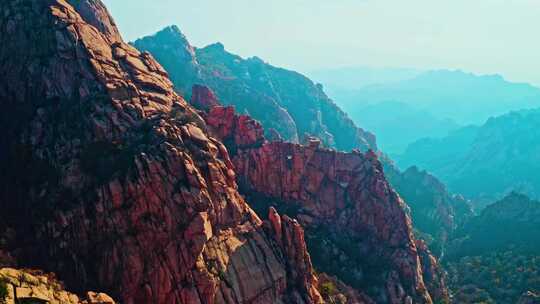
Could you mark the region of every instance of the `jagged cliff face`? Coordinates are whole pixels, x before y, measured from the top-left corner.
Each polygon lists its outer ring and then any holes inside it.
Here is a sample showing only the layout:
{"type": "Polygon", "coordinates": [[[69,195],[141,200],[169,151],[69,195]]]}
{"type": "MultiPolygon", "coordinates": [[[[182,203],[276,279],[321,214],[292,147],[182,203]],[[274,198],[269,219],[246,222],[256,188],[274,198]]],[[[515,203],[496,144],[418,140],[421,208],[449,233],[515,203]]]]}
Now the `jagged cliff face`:
{"type": "Polygon", "coordinates": [[[318,303],[320,299],[300,228],[294,220],[284,219],[282,227],[266,228],[237,191],[234,168],[224,145],[207,134],[205,122],[175,91],[164,70],[148,53],[141,53],[123,42],[110,17],[100,2],[92,0],[72,1],[76,9],[64,0],[8,0],[3,2],[0,17],[0,101],[4,110],[0,114],[4,134],[0,139],[0,170],[5,173],[0,178],[1,229],[12,231],[15,235],[6,247],[16,254],[22,264],[41,267],[56,272],[76,290],[99,288],[108,292],[124,303],[318,303]],[[278,235],[288,235],[285,241],[278,235]]]}
{"type": "Polygon", "coordinates": [[[274,67],[257,58],[245,59],[227,52],[222,45],[218,43],[199,49],[192,47],[176,26],[165,29],[153,36],[146,37],[133,42],[137,49],[151,52],[170,74],[177,89],[189,97],[193,84],[203,84],[211,88],[225,105],[235,105],[238,112],[248,114],[262,123],[269,134],[273,130],[286,140],[293,142],[303,142],[306,134],[319,137],[325,145],[347,151],[356,148],[364,150],[376,149],[375,136],[360,129],[327,97],[320,86],[298,73],[274,67]]]}
{"type": "Polygon", "coordinates": [[[399,171],[389,160],[384,160],[385,164],[384,166],[385,176],[393,187],[407,203],[411,210],[411,215],[414,227],[423,239],[429,240],[431,249],[439,256],[444,255],[445,246],[448,240],[457,229],[473,216],[472,206],[461,195],[451,195],[446,188],[437,178],[425,171],[420,170],[416,167],[411,167],[403,172],[399,171]]]}
{"type": "MultiPolygon", "coordinates": [[[[231,107],[212,106],[204,116],[212,134],[222,139],[231,151],[242,193],[246,194],[255,209],[264,212],[269,205],[274,205],[281,211],[297,218],[306,228],[306,239],[316,269],[334,275],[362,293],[364,303],[430,303],[434,300],[447,301],[448,296],[440,267],[423,242],[416,244],[412,232],[411,221],[405,210],[406,206],[385,180],[381,165],[374,153],[343,153],[321,148],[319,139],[312,138],[308,146],[284,142],[265,142],[261,125],[244,115],[236,115],[231,107]]],[[[208,105],[216,102],[204,102],[197,98],[197,104],[208,105]]],[[[199,93],[196,89],[193,96],[209,95],[199,93]]]]}

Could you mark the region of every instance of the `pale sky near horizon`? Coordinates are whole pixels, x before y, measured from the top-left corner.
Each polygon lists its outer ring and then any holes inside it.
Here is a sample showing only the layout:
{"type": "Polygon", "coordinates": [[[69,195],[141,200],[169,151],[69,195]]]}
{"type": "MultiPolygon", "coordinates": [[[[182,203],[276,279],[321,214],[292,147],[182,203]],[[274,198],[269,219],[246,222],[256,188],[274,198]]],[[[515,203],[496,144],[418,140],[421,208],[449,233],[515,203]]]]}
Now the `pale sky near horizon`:
{"type": "Polygon", "coordinates": [[[165,26],[177,24],[193,45],[200,47],[219,41],[223,43],[227,50],[245,57],[257,56],[274,65],[301,71],[348,66],[401,67],[424,69],[460,69],[481,74],[501,74],[507,79],[540,85],[540,0],[299,0],[104,0],[125,38],[130,41],[142,36],[152,34],[165,26]]]}

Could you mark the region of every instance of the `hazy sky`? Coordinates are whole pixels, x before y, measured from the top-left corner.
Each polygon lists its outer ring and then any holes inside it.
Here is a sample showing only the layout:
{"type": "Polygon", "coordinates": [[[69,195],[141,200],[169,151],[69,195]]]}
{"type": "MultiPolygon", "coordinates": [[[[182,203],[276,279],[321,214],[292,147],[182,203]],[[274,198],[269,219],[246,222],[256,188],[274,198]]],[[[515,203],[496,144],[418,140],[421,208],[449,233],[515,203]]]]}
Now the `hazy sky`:
{"type": "Polygon", "coordinates": [[[408,67],[427,69],[442,68],[462,69],[479,73],[499,73],[512,80],[532,82],[540,86],[540,0],[318,0],[105,0],[127,41],[150,34],[168,25],[177,24],[193,45],[201,47],[219,40],[230,51],[245,57],[258,56],[275,65],[305,71],[313,69],[341,66],[408,67]]]}

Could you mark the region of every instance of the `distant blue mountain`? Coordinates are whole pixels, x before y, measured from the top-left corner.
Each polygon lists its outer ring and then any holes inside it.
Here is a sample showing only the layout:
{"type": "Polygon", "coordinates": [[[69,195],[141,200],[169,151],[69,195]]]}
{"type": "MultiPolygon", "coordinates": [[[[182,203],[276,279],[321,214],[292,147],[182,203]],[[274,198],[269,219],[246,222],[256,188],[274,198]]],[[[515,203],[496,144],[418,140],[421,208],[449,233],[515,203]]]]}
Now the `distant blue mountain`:
{"type": "Polygon", "coordinates": [[[540,109],[516,111],[489,120],[480,127],[470,127],[459,130],[442,139],[424,139],[411,144],[405,153],[398,160],[398,164],[403,168],[413,164],[431,172],[444,181],[451,191],[459,193],[486,204],[512,191],[518,191],[526,194],[536,199],[540,197],[540,109]]]}
{"type": "Polygon", "coordinates": [[[362,106],[351,106],[345,110],[357,124],[361,124],[363,128],[371,131],[376,134],[380,149],[394,157],[398,154],[404,151],[408,144],[424,137],[442,137],[461,126],[451,119],[439,118],[428,111],[419,109],[402,102],[394,101],[384,101],[379,103],[362,106]]]}
{"type": "MultiPolygon", "coordinates": [[[[359,81],[358,88],[354,90],[349,82],[342,79],[348,75],[345,73],[333,75],[329,70],[325,77],[321,76],[329,94],[351,117],[358,125],[374,132],[377,136],[380,149],[391,154],[402,153],[407,143],[423,137],[438,137],[461,126],[484,123],[490,117],[502,115],[510,111],[540,107],[540,89],[529,84],[509,82],[499,75],[477,75],[460,71],[440,70],[420,73],[416,75],[412,72],[406,73],[397,69],[394,78],[387,75],[378,77],[379,84],[369,84],[359,81]],[[337,88],[334,81],[343,81],[345,88],[337,88]],[[395,108],[391,109],[392,102],[395,108]]],[[[356,79],[368,79],[369,72],[364,71],[365,76],[356,76],[356,79]]],[[[385,72],[392,74],[392,69],[385,72]]],[[[381,72],[377,75],[385,75],[381,72]]]]}

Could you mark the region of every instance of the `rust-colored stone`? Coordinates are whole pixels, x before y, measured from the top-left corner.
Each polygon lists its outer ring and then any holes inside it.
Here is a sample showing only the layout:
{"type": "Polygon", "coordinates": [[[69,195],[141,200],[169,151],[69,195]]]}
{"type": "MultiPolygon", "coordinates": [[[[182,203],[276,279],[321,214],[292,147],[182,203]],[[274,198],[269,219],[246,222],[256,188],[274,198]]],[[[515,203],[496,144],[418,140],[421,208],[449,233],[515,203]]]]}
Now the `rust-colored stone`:
{"type": "MultiPolygon", "coordinates": [[[[284,229],[291,238],[288,246],[281,247],[237,191],[234,168],[224,145],[211,135],[205,122],[183,98],[176,94],[166,72],[148,53],[141,53],[122,41],[112,20],[99,0],[8,0],[3,2],[0,17],[0,71],[0,88],[0,103],[5,110],[0,113],[0,120],[4,133],[0,140],[0,185],[0,206],[3,210],[1,225],[9,225],[15,230],[20,264],[40,267],[57,272],[75,290],[97,289],[106,291],[122,303],[315,303],[319,302],[309,259],[298,224],[290,224],[284,229]]],[[[259,137],[254,123],[243,117],[237,121],[237,128],[250,134],[249,142],[259,137]]],[[[96,301],[110,301],[104,295],[92,294],[96,301]]],[[[245,144],[244,138],[238,138],[238,144],[245,144]]]]}

